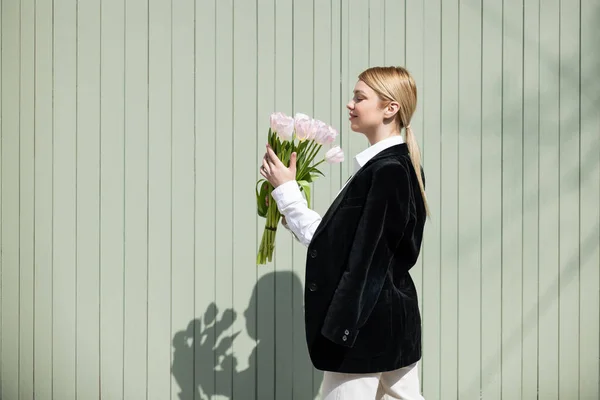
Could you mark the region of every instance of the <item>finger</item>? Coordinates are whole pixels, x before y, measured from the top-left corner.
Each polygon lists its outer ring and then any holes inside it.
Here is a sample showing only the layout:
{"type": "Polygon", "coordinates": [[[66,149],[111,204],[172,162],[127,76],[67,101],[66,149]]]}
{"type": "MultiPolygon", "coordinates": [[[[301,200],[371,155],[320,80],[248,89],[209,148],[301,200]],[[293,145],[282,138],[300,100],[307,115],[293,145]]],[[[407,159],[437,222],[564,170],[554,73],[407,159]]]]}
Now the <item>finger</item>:
{"type": "Polygon", "coordinates": [[[271,155],[269,151],[269,147],[267,145],[267,151],[265,152],[264,159],[269,163],[273,163],[273,161],[271,159],[271,155]]]}
{"type": "Polygon", "coordinates": [[[268,180],[268,177],[265,172],[263,168],[261,168],[260,171],[260,175],[264,177],[264,178],[268,180]]]}
{"type": "Polygon", "coordinates": [[[265,160],[263,160],[262,166],[264,170],[265,173],[269,174],[271,172],[271,168],[267,161],[265,160]]]}
{"type": "Polygon", "coordinates": [[[278,165],[278,163],[282,163],[269,145],[267,148],[267,153],[269,157],[269,161],[274,165],[278,165]]]}
{"type": "Polygon", "coordinates": [[[297,154],[298,153],[294,152],[291,154],[289,170],[290,168],[290,170],[295,173],[296,172],[296,168],[297,154]]]}
{"type": "Polygon", "coordinates": [[[266,161],[268,166],[270,169],[271,170],[275,169],[277,166],[277,162],[270,157],[267,157],[266,161]]]}

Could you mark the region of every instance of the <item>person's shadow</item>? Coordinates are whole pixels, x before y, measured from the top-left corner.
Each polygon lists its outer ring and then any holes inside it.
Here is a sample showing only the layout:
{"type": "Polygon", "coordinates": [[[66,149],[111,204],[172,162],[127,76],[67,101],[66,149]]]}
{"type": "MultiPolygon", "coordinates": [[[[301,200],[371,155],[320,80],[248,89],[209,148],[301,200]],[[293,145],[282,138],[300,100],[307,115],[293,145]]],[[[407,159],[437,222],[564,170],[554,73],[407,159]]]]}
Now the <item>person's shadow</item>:
{"type": "Polygon", "coordinates": [[[282,271],[267,274],[261,277],[255,285],[247,308],[243,313],[247,335],[258,343],[252,350],[248,359],[248,368],[239,371],[233,342],[240,333],[231,329],[238,315],[232,308],[220,312],[218,305],[211,303],[202,317],[190,321],[186,329],[176,333],[173,338],[174,355],[171,371],[180,389],[179,396],[180,400],[212,400],[216,395],[220,399],[289,399],[292,395],[304,399],[316,399],[323,377],[322,372],[313,369],[304,342],[303,315],[298,315],[303,309],[303,289],[299,278],[291,271],[282,271]],[[297,387],[295,376],[302,373],[305,378],[302,387],[297,387]],[[295,343],[287,337],[293,323],[296,336],[295,343]],[[285,305],[277,310],[276,306],[268,301],[285,305]],[[279,287],[276,297],[274,287],[279,287]],[[293,371],[285,371],[288,367],[293,371]]]}

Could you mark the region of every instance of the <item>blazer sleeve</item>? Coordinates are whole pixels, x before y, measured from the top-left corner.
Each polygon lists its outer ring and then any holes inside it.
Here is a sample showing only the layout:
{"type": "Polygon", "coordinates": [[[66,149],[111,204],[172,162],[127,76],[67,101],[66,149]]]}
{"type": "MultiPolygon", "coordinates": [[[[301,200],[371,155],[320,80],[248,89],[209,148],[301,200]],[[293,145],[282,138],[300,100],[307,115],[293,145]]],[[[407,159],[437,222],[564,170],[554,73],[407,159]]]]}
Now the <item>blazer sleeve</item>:
{"type": "Polygon", "coordinates": [[[401,241],[408,219],[410,186],[409,173],[402,164],[389,164],[375,172],[351,248],[346,267],[328,309],[321,332],[323,336],[342,346],[353,347],[360,329],[364,325],[377,302],[383,286],[389,266],[393,260],[395,249],[401,241]]]}

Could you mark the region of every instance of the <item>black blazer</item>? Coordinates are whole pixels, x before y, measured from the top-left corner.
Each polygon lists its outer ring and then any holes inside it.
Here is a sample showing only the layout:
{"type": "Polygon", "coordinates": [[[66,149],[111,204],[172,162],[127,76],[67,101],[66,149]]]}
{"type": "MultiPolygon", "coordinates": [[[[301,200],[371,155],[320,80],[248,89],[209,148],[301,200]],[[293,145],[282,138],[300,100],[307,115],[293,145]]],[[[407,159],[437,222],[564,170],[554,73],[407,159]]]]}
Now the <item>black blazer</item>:
{"type": "Polygon", "coordinates": [[[371,373],[398,369],[421,359],[421,322],[416,290],[409,273],[410,268],[416,263],[420,250],[426,214],[416,175],[410,159],[406,144],[399,144],[383,150],[365,164],[335,199],[318,226],[308,247],[305,296],[305,328],[309,353],[314,366],[319,370],[350,373],[371,373]]]}

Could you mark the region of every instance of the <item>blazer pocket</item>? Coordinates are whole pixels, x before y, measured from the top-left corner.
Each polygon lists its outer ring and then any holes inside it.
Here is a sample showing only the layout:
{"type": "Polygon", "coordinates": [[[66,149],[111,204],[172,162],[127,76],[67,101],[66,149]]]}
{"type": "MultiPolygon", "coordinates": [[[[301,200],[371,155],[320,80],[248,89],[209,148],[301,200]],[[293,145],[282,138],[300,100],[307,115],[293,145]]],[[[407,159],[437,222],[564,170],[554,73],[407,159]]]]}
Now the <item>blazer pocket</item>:
{"type": "Polygon", "coordinates": [[[354,208],[363,207],[365,202],[366,197],[348,197],[350,198],[345,198],[340,206],[340,208],[354,208]]]}

